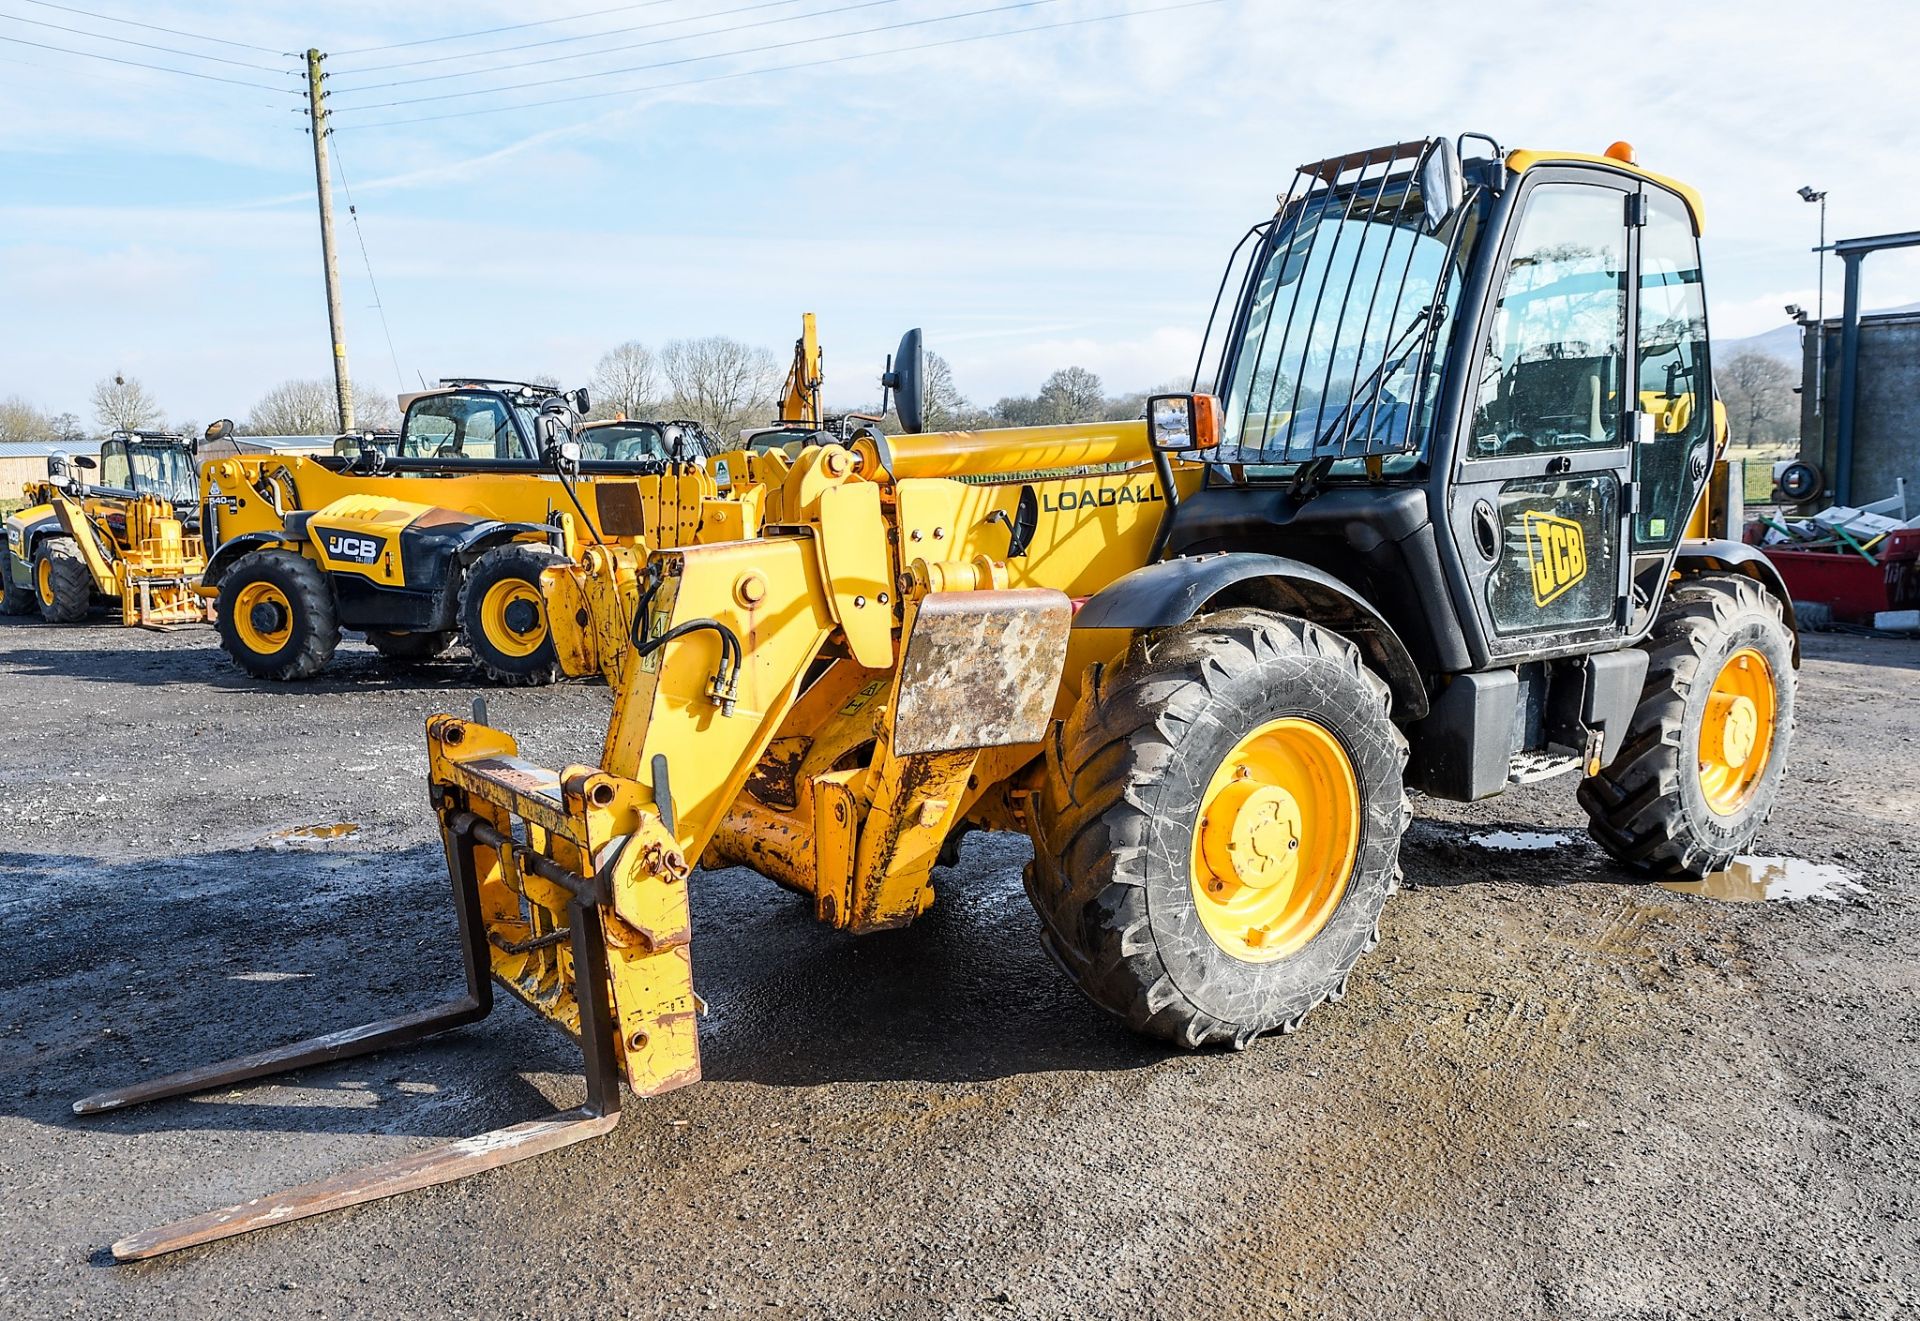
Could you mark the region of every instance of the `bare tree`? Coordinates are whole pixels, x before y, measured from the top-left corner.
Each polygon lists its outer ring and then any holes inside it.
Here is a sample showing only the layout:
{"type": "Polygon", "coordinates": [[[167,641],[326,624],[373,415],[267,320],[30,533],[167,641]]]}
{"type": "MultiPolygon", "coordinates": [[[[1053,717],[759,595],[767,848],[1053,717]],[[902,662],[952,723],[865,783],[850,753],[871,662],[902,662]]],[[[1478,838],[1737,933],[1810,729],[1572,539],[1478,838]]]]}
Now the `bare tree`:
{"type": "Polygon", "coordinates": [[[56,438],[53,421],[37,407],[20,395],[12,395],[0,401],[0,441],[14,441],[48,439],[56,438]]]}
{"type": "Polygon", "coordinates": [[[117,373],[109,378],[103,378],[93,386],[91,397],[96,419],[102,427],[111,430],[130,430],[147,429],[157,426],[162,418],[162,409],[137,379],[117,373]]]}
{"type": "Polygon", "coordinates": [[[1044,421],[1059,424],[1098,420],[1104,415],[1106,404],[1102,382],[1096,374],[1082,367],[1071,366],[1055,371],[1042,386],[1038,400],[1044,421]]]}
{"type": "Polygon", "coordinates": [[[85,438],[78,417],[67,411],[49,419],[49,431],[51,440],[74,441],[85,438]]]}
{"type": "Polygon", "coordinates": [[[783,373],[779,361],[771,351],[722,336],[668,341],[660,353],[660,365],[670,390],[669,406],[674,415],[698,421],[712,437],[728,442],[737,437],[741,429],[771,417],[783,373]]]}
{"type": "Polygon", "coordinates": [[[401,421],[401,416],[395,396],[370,385],[355,383],[354,388],[354,402],[355,424],[359,430],[398,431],[401,421]]]}
{"type": "Polygon", "coordinates": [[[248,416],[246,431],[256,435],[331,435],[338,429],[337,396],[332,382],[324,379],[286,381],[268,391],[253,407],[248,416]]]}
{"type": "Polygon", "coordinates": [[[960,394],[954,381],[951,366],[940,354],[928,351],[924,355],[925,402],[924,411],[924,426],[927,431],[945,431],[961,426],[970,409],[968,401],[960,394]]]}
{"type": "Polygon", "coordinates": [[[1765,353],[1748,350],[1732,355],[1727,361],[1715,364],[1714,375],[1727,408],[1732,439],[1742,443],[1764,443],[1794,438],[1799,432],[1798,404],[1792,391],[1798,377],[1791,365],[1765,353]]]}
{"type": "Polygon", "coordinates": [[[601,357],[590,382],[594,417],[599,418],[643,418],[656,411],[661,395],[661,372],[653,351],[638,341],[630,340],[614,347],[601,357]]]}

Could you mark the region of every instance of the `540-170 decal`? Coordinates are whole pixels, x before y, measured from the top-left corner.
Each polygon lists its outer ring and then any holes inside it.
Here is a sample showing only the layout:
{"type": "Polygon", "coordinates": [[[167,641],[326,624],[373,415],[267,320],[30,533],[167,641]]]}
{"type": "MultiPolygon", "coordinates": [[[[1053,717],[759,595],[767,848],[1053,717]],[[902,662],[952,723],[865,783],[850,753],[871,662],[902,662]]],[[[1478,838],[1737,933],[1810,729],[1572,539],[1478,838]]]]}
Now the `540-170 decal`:
{"type": "Polygon", "coordinates": [[[385,549],[385,539],[371,536],[360,532],[335,531],[320,529],[318,533],[322,547],[329,558],[336,561],[360,564],[372,564],[378,561],[385,549]]]}

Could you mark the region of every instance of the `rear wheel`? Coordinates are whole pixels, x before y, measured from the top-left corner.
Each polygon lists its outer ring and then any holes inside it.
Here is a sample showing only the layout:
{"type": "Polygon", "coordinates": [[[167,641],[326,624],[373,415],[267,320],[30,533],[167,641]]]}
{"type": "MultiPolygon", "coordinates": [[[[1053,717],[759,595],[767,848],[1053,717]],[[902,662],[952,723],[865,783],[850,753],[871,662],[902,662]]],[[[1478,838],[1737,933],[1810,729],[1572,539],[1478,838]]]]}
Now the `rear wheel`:
{"type": "Polygon", "coordinates": [[[76,542],[71,537],[57,536],[43,540],[34,558],[34,590],[42,617],[48,623],[62,624],[80,622],[86,618],[92,603],[93,577],[76,542]]]}
{"type": "Polygon", "coordinates": [[[310,678],[326,666],[338,643],[339,631],[334,600],[323,572],[305,557],[287,550],[271,549],[248,553],[234,562],[221,577],[217,626],[222,647],[238,665],[256,678],[283,681],[310,678]]]}
{"type": "Polygon", "coordinates": [[[19,616],[34,610],[37,604],[36,593],[32,585],[31,566],[14,560],[4,540],[0,540],[0,615],[19,616]]]}
{"type": "Polygon", "coordinates": [[[540,586],[541,571],[566,561],[549,547],[516,542],[486,551],[467,569],[462,582],[458,612],[462,636],[484,673],[493,682],[510,685],[551,684],[558,676],[557,658],[549,631],[546,604],[540,586]]]}
{"type": "Polygon", "coordinates": [[[366,635],[368,642],[388,661],[402,664],[428,661],[440,656],[452,645],[455,635],[452,631],[420,632],[368,631],[366,635]]]}
{"type": "Polygon", "coordinates": [[[1591,817],[1591,835],[1615,858],[1660,874],[1702,875],[1721,868],[1752,842],[1772,809],[1782,781],[1793,721],[1795,690],[1791,636],[1777,599],[1750,578],[1711,574],[1673,588],[1644,647],[1651,656],[1643,693],[1621,752],[1600,774],[1584,781],[1577,796],[1591,817]]]}
{"type": "Polygon", "coordinates": [[[1356,960],[1376,942],[1378,915],[1398,880],[1398,847],[1408,816],[1403,784],[1406,742],[1389,718],[1390,693],[1349,642],[1302,619],[1236,608],[1136,642],[1123,661],[1094,677],[1048,754],[1046,788],[1034,810],[1035,858],[1026,880],[1049,949],[1087,996],[1137,1030],[1188,1046],[1245,1045],[1262,1032],[1293,1029],[1310,1009],[1341,994],[1356,960]]]}

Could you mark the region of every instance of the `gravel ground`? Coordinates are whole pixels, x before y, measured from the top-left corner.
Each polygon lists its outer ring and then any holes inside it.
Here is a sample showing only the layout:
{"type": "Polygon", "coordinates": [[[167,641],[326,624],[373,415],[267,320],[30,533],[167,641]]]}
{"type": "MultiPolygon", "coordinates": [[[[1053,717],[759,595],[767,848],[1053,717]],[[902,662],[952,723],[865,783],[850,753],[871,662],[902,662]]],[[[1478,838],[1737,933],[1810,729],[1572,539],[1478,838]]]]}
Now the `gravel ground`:
{"type": "MultiPolygon", "coordinates": [[[[695,976],[705,1000],[703,1084],[632,1106],[611,1136],[463,1182],[138,1265],[112,1266],[103,1246],[125,1232],[573,1103],[581,1093],[570,1043],[509,1000],[487,1022],[431,1043],[221,1094],[80,1121],[67,1103],[87,1091],[438,1002],[459,977],[442,865],[425,806],[422,719],[479,693],[458,663],[397,675],[351,644],[322,683],[262,690],[226,663],[206,629],[165,634],[0,620],[0,902],[10,920],[0,1006],[0,1310],[19,1316],[789,1315],[804,1316],[1912,1316],[1920,1305],[1920,1080],[1914,949],[1920,945],[1920,643],[1809,636],[1792,781],[1756,852],[1848,868],[1865,891],[1795,905],[1728,902],[1637,883],[1589,848],[1564,778],[1472,807],[1421,801],[1404,852],[1409,881],[1345,1002],[1242,1054],[1175,1055],[1130,1036],[1078,999],[1041,953],[1019,883],[1025,841],[977,835],[938,880],[943,901],[913,929],[854,940],[815,926],[801,902],[745,871],[697,878],[695,976]],[[1562,847],[1499,852],[1473,840],[1495,831],[1564,831],[1562,847]],[[275,831],[343,821],[359,832],[312,848],[276,847],[275,831]]],[[[594,758],[610,699],[602,687],[487,693],[492,718],[547,764],[594,758]]]]}

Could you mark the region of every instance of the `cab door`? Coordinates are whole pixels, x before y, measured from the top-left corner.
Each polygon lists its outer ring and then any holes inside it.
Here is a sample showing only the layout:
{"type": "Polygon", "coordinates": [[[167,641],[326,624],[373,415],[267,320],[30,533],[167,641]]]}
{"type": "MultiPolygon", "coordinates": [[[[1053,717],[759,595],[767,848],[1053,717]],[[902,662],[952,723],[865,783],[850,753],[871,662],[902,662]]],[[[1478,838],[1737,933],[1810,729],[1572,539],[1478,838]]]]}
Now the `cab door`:
{"type": "Polygon", "coordinates": [[[1631,508],[1633,440],[1643,423],[1634,386],[1633,329],[1639,186],[1634,180],[1600,171],[1548,167],[1524,174],[1494,263],[1467,371],[1446,501],[1467,631],[1482,664],[1592,649],[1621,637],[1626,624],[1627,559],[1623,552],[1631,508]]]}

